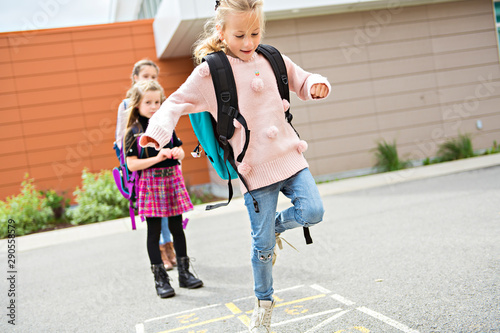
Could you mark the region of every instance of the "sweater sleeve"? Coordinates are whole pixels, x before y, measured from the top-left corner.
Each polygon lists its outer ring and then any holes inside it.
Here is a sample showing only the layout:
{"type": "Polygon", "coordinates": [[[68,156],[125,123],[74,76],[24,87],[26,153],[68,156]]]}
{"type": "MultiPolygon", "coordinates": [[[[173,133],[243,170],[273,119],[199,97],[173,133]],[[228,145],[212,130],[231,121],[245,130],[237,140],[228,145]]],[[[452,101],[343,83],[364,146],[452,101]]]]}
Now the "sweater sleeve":
{"type": "Polygon", "coordinates": [[[127,125],[128,115],[125,105],[125,100],[123,100],[120,104],[118,108],[117,117],[117,121],[115,137],[115,141],[118,147],[121,148],[127,125]]]}
{"type": "Polygon", "coordinates": [[[200,73],[200,68],[202,64],[193,71],[186,81],[182,84],[180,88],[167,98],[158,111],[151,117],[145,134],[141,137],[140,144],[143,148],[149,146],[154,147],[154,143],[147,143],[146,137],[152,138],[162,147],[170,141],[172,134],[179,119],[182,115],[201,112],[210,110],[211,105],[215,100],[211,78],[203,72],[200,73]],[[209,98],[211,103],[207,102],[207,95],[209,97],[212,90],[213,100],[209,98]]]}
{"type": "Polygon", "coordinates": [[[287,70],[289,82],[289,86],[290,90],[296,93],[299,98],[303,100],[307,100],[312,99],[311,92],[311,87],[315,84],[325,84],[328,88],[328,94],[325,98],[330,94],[331,90],[331,86],[326,77],[324,77],[318,74],[313,74],[306,71],[291,61],[292,60],[283,54],[283,59],[284,59],[287,70]]]}

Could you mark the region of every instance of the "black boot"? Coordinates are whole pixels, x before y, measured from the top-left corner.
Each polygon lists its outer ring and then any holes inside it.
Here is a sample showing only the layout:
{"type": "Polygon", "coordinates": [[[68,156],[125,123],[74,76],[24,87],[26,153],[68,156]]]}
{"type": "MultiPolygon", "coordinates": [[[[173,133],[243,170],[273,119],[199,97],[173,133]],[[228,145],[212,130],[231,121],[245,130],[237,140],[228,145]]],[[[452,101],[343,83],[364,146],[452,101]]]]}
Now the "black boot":
{"type": "Polygon", "coordinates": [[[187,288],[191,289],[200,287],[204,284],[201,280],[196,278],[189,270],[189,257],[177,257],[178,272],[179,278],[179,286],[183,288],[187,288]]]}
{"type": "Polygon", "coordinates": [[[158,295],[162,298],[166,298],[171,297],[175,295],[175,291],[170,284],[168,275],[165,268],[163,264],[158,264],[153,266],[152,264],[151,269],[154,275],[156,290],[158,295]]]}

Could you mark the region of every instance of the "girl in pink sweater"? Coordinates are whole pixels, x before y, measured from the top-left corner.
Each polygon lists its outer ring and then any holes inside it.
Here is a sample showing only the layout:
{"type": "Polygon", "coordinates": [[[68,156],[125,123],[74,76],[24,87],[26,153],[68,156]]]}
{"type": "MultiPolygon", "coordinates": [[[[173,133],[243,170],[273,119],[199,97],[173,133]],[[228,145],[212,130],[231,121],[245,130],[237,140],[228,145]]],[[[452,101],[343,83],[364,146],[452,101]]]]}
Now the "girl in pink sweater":
{"type": "MultiPolygon", "coordinates": [[[[266,59],[255,51],[260,42],[264,27],[262,0],[216,0],[216,15],[205,25],[205,33],[196,44],[194,55],[200,65],[196,67],[184,84],[166,100],[151,119],[147,130],[140,140],[142,146],[162,147],[168,142],[181,115],[207,111],[217,120],[217,101],[207,62],[201,63],[202,58],[209,53],[224,50],[231,65],[238,93],[239,109],[252,133],[246,154],[242,162],[237,164],[238,170],[245,179],[251,195],[241,186],[251,223],[252,234],[252,265],[254,278],[255,306],[249,328],[251,332],[258,332],[260,328],[270,332],[271,315],[274,306],[273,293],[272,265],[276,255],[274,248],[280,233],[296,227],[309,227],[322,221],[324,210],[320,196],[303,154],[308,144],[300,140],[286,119],[284,113],[289,107],[288,102],[281,99],[272,67],[266,59]],[[292,206],[282,212],[276,212],[278,197],[280,191],[290,198],[292,206]],[[258,201],[259,212],[254,211],[253,197],[258,201]]],[[[303,100],[326,98],[331,89],[327,79],[317,74],[308,73],[295,64],[288,57],[283,56],[287,69],[290,90],[303,100]]],[[[241,152],[245,141],[245,134],[240,124],[235,121],[236,132],[229,141],[236,156],[241,152]]]]}

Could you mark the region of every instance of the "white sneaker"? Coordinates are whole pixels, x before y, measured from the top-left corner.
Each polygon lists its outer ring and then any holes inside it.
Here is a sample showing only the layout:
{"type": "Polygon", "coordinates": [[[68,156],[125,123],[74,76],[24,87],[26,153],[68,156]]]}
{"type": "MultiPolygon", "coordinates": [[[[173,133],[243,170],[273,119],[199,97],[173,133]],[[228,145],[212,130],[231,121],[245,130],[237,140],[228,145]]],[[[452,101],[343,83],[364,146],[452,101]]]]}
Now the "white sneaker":
{"type": "Polygon", "coordinates": [[[270,329],[272,312],[275,305],[275,301],[264,300],[260,300],[256,299],[255,304],[254,310],[252,315],[249,327],[249,331],[253,333],[263,332],[268,333],[272,332],[270,329]]]}

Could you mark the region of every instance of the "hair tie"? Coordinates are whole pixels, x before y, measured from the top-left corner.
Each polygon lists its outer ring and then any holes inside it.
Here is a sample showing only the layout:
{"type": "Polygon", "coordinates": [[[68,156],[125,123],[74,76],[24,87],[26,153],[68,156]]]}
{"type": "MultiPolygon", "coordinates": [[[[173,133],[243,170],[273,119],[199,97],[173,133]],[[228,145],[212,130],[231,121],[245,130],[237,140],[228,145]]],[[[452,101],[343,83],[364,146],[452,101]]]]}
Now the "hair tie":
{"type": "Polygon", "coordinates": [[[220,5],[220,0],[216,0],[215,11],[217,10],[220,5]]]}

